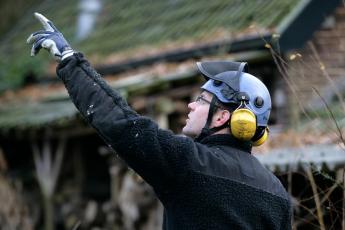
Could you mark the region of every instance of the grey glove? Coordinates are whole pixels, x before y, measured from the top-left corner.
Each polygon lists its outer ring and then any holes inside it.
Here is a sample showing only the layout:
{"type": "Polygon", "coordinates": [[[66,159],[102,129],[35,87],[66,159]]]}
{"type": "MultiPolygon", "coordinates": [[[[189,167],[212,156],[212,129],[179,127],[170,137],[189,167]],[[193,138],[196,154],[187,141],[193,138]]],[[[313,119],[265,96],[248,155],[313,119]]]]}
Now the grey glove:
{"type": "Polygon", "coordinates": [[[57,30],[53,23],[41,14],[35,13],[35,17],[40,21],[43,26],[45,30],[41,30],[34,33],[29,36],[26,43],[32,44],[31,56],[35,56],[39,52],[41,48],[47,49],[53,56],[59,62],[64,59],[74,54],[73,50],[63,36],[63,34],[57,30]]]}

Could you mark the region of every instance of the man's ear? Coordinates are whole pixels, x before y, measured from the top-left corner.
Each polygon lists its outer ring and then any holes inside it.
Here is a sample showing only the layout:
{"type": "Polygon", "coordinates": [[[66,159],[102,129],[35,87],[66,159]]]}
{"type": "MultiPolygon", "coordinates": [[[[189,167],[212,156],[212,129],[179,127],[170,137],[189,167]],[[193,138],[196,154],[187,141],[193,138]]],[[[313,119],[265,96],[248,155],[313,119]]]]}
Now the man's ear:
{"type": "Polygon", "coordinates": [[[229,121],[231,114],[228,110],[219,110],[214,114],[213,119],[213,127],[217,127],[221,126],[225,123],[229,121]]]}

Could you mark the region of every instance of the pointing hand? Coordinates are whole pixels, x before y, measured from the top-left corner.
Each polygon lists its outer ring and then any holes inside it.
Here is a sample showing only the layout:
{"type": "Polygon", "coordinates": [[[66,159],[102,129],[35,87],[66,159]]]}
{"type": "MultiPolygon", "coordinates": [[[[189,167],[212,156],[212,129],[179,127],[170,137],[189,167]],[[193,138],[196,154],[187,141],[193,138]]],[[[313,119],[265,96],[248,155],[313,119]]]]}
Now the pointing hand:
{"type": "Polygon", "coordinates": [[[41,14],[35,13],[35,17],[40,21],[44,28],[44,29],[31,34],[27,39],[27,43],[32,44],[31,56],[34,56],[43,48],[49,51],[57,61],[61,62],[60,61],[74,54],[73,50],[63,36],[63,34],[57,30],[53,23],[41,14]]]}

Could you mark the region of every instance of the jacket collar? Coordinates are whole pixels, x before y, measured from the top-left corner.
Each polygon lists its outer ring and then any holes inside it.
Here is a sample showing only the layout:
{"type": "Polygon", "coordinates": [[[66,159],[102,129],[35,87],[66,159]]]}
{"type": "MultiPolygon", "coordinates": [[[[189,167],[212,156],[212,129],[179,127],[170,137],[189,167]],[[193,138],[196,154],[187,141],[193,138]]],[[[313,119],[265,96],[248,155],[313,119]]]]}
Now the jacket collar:
{"type": "Polygon", "coordinates": [[[242,150],[246,152],[251,153],[252,146],[250,141],[241,141],[237,139],[236,139],[229,134],[215,134],[206,137],[199,141],[201,144],[204,144],[210,147],[212,146],[219,145],[229,146],[234,148],[242,150]]]}

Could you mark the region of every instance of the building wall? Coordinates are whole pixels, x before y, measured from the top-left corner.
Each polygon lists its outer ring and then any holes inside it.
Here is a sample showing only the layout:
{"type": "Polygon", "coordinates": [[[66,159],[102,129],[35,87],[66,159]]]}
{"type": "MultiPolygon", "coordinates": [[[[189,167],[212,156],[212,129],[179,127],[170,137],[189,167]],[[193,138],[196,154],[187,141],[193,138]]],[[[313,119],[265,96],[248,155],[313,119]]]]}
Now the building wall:
{"type": "Polygon", "coordinates": [[[313,88],[320,92],[327,100],[330,93],[336,91],[333,87],[341,85],[341,82],[345,80],[345,8],[342,3],[332,15],[326,18],[320,29],[313,34],[312,39],[309,40],[302,49],[296,50],[291,52],[286,55],[288,62],[288,73],[286,77],[288,80],[288,91],[290,102],[290,117],[294,120],[301,109],[315,108],[315,105],[322,105],[322,101],[313,88]]]}

